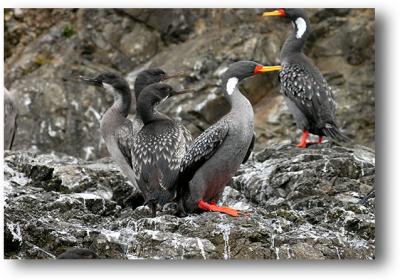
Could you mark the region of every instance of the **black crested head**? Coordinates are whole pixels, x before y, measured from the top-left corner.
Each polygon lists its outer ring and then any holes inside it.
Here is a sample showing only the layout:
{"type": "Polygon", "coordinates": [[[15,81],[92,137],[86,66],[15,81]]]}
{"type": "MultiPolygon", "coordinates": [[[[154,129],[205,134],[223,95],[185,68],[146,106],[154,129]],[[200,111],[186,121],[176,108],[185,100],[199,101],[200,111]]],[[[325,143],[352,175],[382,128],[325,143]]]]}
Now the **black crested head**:
{"type": "Polygon", "coordinates": [[[143,71],[138,74],[134,84],[135,96],[137,100],[140,93],[143,89],[149,85],[160,82],[160,81],[164,80],[167,75],[166,74],[162,69],[156,68],[152,68],[154,69],[148,69],[143,71]]]}

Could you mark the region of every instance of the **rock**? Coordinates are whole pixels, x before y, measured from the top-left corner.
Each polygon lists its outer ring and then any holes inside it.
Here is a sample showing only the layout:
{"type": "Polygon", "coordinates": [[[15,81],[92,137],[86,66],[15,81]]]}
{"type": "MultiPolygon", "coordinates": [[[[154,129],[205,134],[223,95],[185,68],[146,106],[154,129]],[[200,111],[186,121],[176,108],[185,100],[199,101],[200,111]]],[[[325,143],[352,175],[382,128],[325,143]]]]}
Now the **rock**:
{"type": "Polygon", "coordinates": [[[153,56],[158,52],[158,45],[159,39],[156,32],[151,32],[141,25],[135,25],[131,32],[123,35],[120,42],[120,47],[124,54],[129,57],[134,57],[138,63],[142,63],[146,61],[153,56]]]}
{"type": "Polygon", "coordinates": [[[87,249],[81,248],[73,248],[71,249],[70,249],[58,256],[57,255],[57,259],[96,259],[98,258],[95,252],[92,251],[87,249]]]}
{"type": "Polygon", "coordinates": [[[226,186],[220,203],[242,210],[245,215],[235,218],[218,213],[193,214],[182,218],[173,215],[173,206],[157,211],[157,217],[153,218],[148,207],[123,202],[124,192],[127,197],[136,193],[110,160],[87,161],[60,154],[41,154],[24,151],[5,151],[5,258],[48,259],[55,258],[70,248],[85,248],[96,253],[99,258],[134,259],[375,259],[375,198],[369,194],[374,192],[375,156],[374,151],[362,146],[347,147],[331,146],[327,143],[302,150],[287,144],[266,146],[239,169],[230,186],[226,186]]]}
{"type": "MultiPolygon", "coordinates": [[[[196,136],[223,115],[229,108],[222,96],[222,91],[219,86],[219,77],[229,64],[238,60],[253,60],[268,65],[278,64],[280,48],[292,28],[286,21],[260,17],[254,9],[40,9],[5,9],[5,85],[15,97],[20,111],[19,135],[15,143],[15,149],[30,149],[46,153],[54,151],[65,153],[88,160],[93,160],[109,155],[99,132],[99,120],[112,101],[112,97],[78,82],[74,79],[81,74],[92,74],[107,70],[124,74],[132,86],[139,70],[151,67],[160,67],[171,73],[183,71],[189,75],[185,80],[169,81],[173,86],[200,89],[199,93],[182,96],[169,100],[159,108],[169,115],[180,119],[196,136]]],[[[337,114],[339,123],[354,143],[374,148],[375,115],[374,82],[374,9],[308,9],[313,32],[305,50],[308,55],[322,71],[333,88],[338,106],[337,114]]],[[[258,152],[267,144],[294,142],[301,132],[296,132],[294,121],[287,109],[279,92],[279,82],[276,74],[248,79],[243,85],[248,97],[254,106],[257,141],[255,147],[258,152]]]]}
{"type": "Polygon", "coordinates": [[[9,150],[11,149],[14,141],[17,129],[18,108],[14,100],[13,96],[11,96],[9,92],[5,87],[4,89],[4,147],[9,150]]]}
{"type": "Polygon", "coordinates": [[[177,43],[185,41],[194,28],[195,18],[196,16],[194,11],[190,9],[121,9],[122,12],[127,14],[135,20],[143,23],[147,26],[155,30],[160,34],[163,41],[167,43],[177,43]]]}

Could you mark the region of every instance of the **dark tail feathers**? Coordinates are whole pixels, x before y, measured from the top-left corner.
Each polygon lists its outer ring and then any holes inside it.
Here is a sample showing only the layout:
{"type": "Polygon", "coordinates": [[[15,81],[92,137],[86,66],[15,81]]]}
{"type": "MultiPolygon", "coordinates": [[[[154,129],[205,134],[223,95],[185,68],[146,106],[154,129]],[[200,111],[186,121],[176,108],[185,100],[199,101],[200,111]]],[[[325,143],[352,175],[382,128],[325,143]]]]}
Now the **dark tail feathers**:
{"type": "Polygon", "coordinates": [[[332,124],[328,123],[322,130],[326,136],[330,138],[335,141],[342,142],[349,142],[350,140],[349,138],[340,131],[336,124],[332,124]]]}

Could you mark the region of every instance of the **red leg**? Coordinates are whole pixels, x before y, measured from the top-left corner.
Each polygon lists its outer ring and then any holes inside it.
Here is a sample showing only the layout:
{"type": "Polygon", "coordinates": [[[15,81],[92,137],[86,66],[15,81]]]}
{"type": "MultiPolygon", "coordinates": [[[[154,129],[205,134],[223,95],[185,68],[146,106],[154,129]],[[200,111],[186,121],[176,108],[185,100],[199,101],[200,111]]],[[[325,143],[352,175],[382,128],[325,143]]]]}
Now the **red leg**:
{"type": "Polygon", "coordinates": [[[309,132],[307,130],[303,130],[303,133],[300,140],[300,143],[296,145],[297,147],[302,148],[307,148],[307,143],[308,145],[307,139],[309,135],[309,132]]]}
{"type": "Polygon", "coordinates": [[[312,142],[307,142],[307,144],[321,144],[323,140],[323,136],[319,136],[319,137],[318,141],[312,142]]]}
{"type": "Polygon", "coordinates": [[[236,217],[239,216],[239,211],[228,207],[222,207],[215,205],[213,205],[203,201],[204,200],[199,200],[198,203],[198,207],[203,210],[208,211],[218,212],[228,214],[228,215],[236,217]]]}

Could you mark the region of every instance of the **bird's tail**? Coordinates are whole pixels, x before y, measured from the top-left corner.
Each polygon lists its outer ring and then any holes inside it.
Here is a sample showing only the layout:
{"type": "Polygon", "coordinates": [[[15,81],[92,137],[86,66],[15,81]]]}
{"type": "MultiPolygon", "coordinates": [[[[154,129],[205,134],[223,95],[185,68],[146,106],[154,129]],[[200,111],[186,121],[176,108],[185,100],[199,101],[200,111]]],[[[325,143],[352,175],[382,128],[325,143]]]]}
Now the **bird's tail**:
{"type": "Polygon", "coordinates": [[[328,123],[322,130],[327,137],[330,138],[335,141],[342,142],[349,142],[350,140],[347,136],[340,131],[336,124],[334,124],[328,123]]]}

